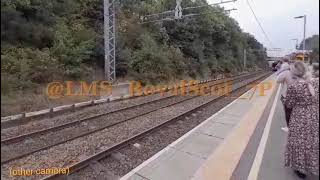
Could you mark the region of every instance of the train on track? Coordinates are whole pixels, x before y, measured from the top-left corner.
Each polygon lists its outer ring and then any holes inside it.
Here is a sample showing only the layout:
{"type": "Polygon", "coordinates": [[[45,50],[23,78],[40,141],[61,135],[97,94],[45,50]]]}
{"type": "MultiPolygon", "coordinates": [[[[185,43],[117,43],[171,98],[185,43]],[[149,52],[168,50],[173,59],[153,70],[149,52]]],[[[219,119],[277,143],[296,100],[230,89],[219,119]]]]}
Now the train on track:
{"type": "Polygon", "coordinates": [[[296,52],[291,54],[290,53],[290,58],[291,60],[300,61],[304,61],[302,60],[307,61],[309,58],[309,53],[302,54],[304,53],[302,52],[296,52]]]}

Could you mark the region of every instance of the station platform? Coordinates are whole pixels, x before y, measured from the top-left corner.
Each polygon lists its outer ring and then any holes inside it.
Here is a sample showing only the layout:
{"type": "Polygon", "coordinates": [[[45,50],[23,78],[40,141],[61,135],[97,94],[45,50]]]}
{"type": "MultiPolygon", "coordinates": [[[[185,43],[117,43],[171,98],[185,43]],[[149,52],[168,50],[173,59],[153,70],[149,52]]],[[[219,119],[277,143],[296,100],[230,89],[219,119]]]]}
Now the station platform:
{"type": "MultiPolygon", "coordinates": [[[[276,82],[276,75],[274,74],[269,77],[260,83],[260,85],[267,84],[272,86],[262,93],[260,88],[253,88],[209,118],[205,121],[131,171],[120,179],[123,180],[162,180],[166,179],[171,180],[244,180],[297,180],[297,178],[291,169],[284,167],[284,152],[287,133],[280,129],[285,126],[285,121],[283,109],[280,99],[280,89],[276,82]]],[[[315,179],[313,177],[307,179],[315,179]]]]}

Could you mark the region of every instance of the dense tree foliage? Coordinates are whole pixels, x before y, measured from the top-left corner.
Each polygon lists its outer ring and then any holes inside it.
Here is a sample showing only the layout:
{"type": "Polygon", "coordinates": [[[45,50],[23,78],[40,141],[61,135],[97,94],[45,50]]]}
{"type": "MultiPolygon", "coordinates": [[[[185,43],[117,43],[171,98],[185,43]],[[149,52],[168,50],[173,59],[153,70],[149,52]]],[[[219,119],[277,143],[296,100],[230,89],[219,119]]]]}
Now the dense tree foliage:
{"type": "MultiPolygon", "coordinates": [[[[157,23],[140,24],[140,16],[174,9],[175,5],[175,0],[117,0],[117,77],[132,78],[147,81],[153,83],[188,77],[194,78],[211,76],[218,73],[242,71],[243,50],[247,49],[247,62],[248,68],[264,67],[266,54],[262,45],[252,36],[242,31],[235,20],[224,13],[223,9],[215,7],[208,7],[192,10],[192,13],[198,13],[202,15],[175,21],[165,21],[157,23]]],[[[1,0],[1,72],[6,89],[20,89],[29,88],[35,85],[59,79],[72,79],[86,78],[96,66],[103,69],[104,54],[103,47],[103,0],[1,0]]],[[[207,4],[205,0],[198,0],[194,3],[190,0],[183,0],[183,7],[207,4]]]]}

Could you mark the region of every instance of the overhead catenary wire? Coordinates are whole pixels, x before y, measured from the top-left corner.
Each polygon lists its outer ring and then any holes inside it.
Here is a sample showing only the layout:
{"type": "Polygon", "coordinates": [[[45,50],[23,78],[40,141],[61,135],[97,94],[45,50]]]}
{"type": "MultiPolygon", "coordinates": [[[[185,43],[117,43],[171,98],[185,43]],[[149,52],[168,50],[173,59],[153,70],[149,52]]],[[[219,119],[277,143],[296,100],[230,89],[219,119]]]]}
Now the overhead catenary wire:
{"type": "Polygon", "coordinates": [[[268,42],[270,43],[271,47],[273,47],[273,43],[272,42],[269,38],[267,34],[263,28],[260,22],[253,9],[251,5],[248,0],[246,0],[247,3],[255,19],[263,33],[268,42]]]}
{"type": "MultiPolygon", "coordinates": [[[[237,1],[235,0],[227,0],[229,1],[224,1],[216,3],[211,4],[201,5],[197,6],[189,7],[182,8],[182,10],[196,9],[199,8],[214,6],[221,4],[225,4],[228,3],[237,1]]],[[[156,16],[164,14],[173,13],[174,13],[175,10],[169,10],[159,13],[157,13],[149,15],[145,15],[144,17],[156,16]]]]}
{"type": "MultiPolygon", "coordinates": [[[[221,13],[223,12],[216,11],[212,11],[207,13],[193,14],[184,15],[183,14],[182,19],[184,18],[198,16],[209,14],[216,13],[221,13]]],[[[140,23],[138,24],[143,24],[152,23],[166,21],[175,21],[176,19],[168,17],[163,19],[157,20],[156,20],[145,22],[140,23]]],[[[234,8],[231,9],[229,9],[222,11],[226,13],[227,13],[234,10],[238,10],[234,8]]]]}
{"type": "MultiPolygon", "coordinates": [[[[228,0],[226,1],[222,1],[217,3],[202,5],[197,6],[189,7],[182,8],[182,10],[186,10],[202,8],[205,7],[216,6],[220,4],[224,4],[232,2],[236,2],[238,0],[228,0]]],[[[163,16],[171,14],[175,12],[175,10],[169,10],[162,12],[153,14],[145,15],[140,17],[141,19],[155,17],[163,15],[165,15],[163,16]]],[[[149,21],[151,22],[155,22],[160,21],[162,20],[157,20],[153,21],[149,21]]],[[[142,22],[145,23],[149,23],[147,22],[142,22]]],[[[167,20],[166,18],[163,19],[167,20]]]]}

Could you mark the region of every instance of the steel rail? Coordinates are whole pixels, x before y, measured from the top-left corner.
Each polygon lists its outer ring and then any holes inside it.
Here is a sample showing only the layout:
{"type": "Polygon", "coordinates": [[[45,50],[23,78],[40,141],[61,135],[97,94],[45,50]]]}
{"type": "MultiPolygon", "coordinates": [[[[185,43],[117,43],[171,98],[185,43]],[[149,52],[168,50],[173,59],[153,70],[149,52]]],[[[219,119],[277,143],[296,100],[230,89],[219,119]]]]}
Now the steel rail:
{"type": "MultiPolygon", "coordinates": [[[[50,109],[46,109],[51,112],[41,114],[24,117],[27,113],[23,113],[17,114],[16,115],[23,115],[20,118],[6,121],[1,121],[1,128],[5,129],[11,127],[25,124],[29,122],[42,120],[41,119],[41,117],[45,117],[49,115],[51,116],[55,116],[57,115],[66,113],[70,111],[74,111],[78,110],[79,111],[86,108],[90,106],[95,106],[111,102],[118,102],[118,101],[134,99],[141,97],[148,96],[146,95],[136,95],[128,97],[122,96],[112,100],[110,98],[103,102],[94,102],[102,99],[93,100],[85,102],[89,104],[78,106],[75,105],[80,103],[78,103],[66,105],[67,106],[74,107],[72,108],[65,108],[55,111],[53,110],[56,108],[62,107],[63,106],[54,107],[50,109]]],[[[220,78],[218,79],[212,79],[203,81],[203,80],[198,84],[201,84],[206,83],[223,79],[224,78],[220,78]]],[[[167,92],[171,89],[167,89],[163,92],[167,92]]],[[[155,94],[162,93],[160,92],[155,92],[155,94]]],[[[238,76],[245,75],[243,74],[239,74],[238,76]]],[[[86,103],[84,102],[79,102],[82,103],[86,103]]],[[[16,116],[15,115],[11,115],[14,116],[16,116]]],[[[27,112],[30,113],[32,112],[27,112]]]]}
{"type": "MultiPolygon", "coordinates": [[[[147,104],[153,103],[169,98],[171,98],[175,95],[171,95],[166,97],[150,101],[141,103],[127,107],[116,109],[108,112],[102,113],[97,114],[89,117],[83,118],[79,120],[71,122],[64,123],[60,125],[49,128],[20,135],[14,137],[8,138],[1,140],[1,144],[8,144],[17,142],[23,139],[28,137],[32,137],[35,135],[42,134],[49,131],[58,130],[66,128],[74,125],[80,123],[96,118],[114,113],[121,111],[130,109],[147,104]]],[[[223,80],[227,80],[233,78],[233,77],[229,78],[216,80],[217,81],[223,80]]],[[[247,75],[237,76],[234,77],[241,78],[243,76],[248,76],[248,73],[247,75]]],[[[217,85],[225,82],[218,82],[215,84],[212,85],[217,85]]]]}
{"type": "MultiPolygon", "coordinates": [[[[47,114],[40,114],[42,115],[37,115],[30,117],[25,117],[30,120],[26,121],[22,121],[21,119],[16,122],[15,120],[14,124],[10,123],[10,126],[6,127],[4,123],[3,125],[3,122],[1,122],[1,126],[4,125],[6,130],[6,128],[8,128],[16,126],[23,125],[29,122],[34,121],[40,121],[43,119],[29,119],[33,117],[35,118],[39,118],[40,116],[44,116],[47,114]]],[[[101,103],[91,105],[89,106],[94,106],[110,102],[116,102],[124,100],[128,100],[135,99],[141,97],[145,97],[149,95],[145,95],[141,94],[143,95],[136,95],[125,98],[116,99],[114,100],[101,103]]],[[[197,84],[203,84],[218,81],[226,79],[229,79],[227,78],[220,78],[216,79],[212,79],[203,81],[201,81],[197,84]]],[[[165,92],[165,93],[170,91],[172,89],[168,88],[161,92],[155,92],[155,94],[159,94],[165,92]]],[[[65,111],[69,111],[71,109],[63,109],[65,110],[57,111],[52,112],[54,113],[65,113],[65,111]]],[[[228,78],[238,77],[246,75],[249,75],[246,73],[244,74],[235,75],[228,78]]],[[[89,105],[87,106],[83,106],[77,107],[75,108],[79,110],[78,111],[88,107],[89,105]]],[[[179,85],[177,88],[181,88],[179,85]]],[[[74,108],[73,110],[75,110],[74,108]]]]}

